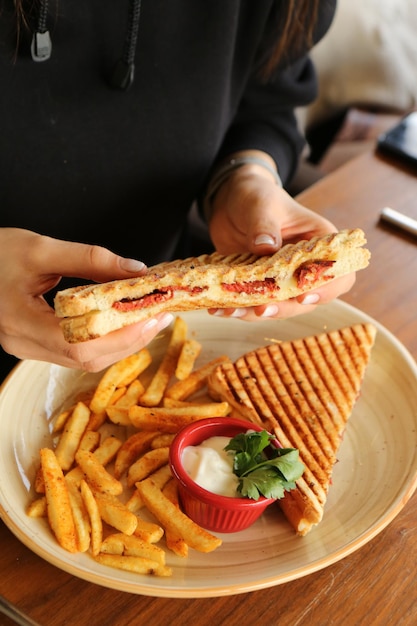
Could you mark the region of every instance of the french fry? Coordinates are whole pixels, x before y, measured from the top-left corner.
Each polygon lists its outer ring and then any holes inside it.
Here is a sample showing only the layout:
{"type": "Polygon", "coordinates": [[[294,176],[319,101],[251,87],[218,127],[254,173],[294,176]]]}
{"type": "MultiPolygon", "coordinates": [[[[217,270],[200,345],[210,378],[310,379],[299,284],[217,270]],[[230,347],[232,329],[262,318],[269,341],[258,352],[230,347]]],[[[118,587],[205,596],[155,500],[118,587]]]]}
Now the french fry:
{"type": "Polygon", "coordinates": [[[91,412],[89,422],[86,429],[95,431],[99,430],[101,426],[105,423],[107,415],[105,410],[100,411],[102,412],[91,412]]]}
{"type": "Polygon", "coordinates": [[[163,537],[164,533],[164,529],[156,523],[145,520],[138,516],[137,517],[137,525],[135,530],[133,534],[136,536],[149,543],[156,543],[163,537]]]}
{"type": "Polygon", "coordinates": [[[148,365],[150,361],[144,358],[144,354],[138,353],[129,356],[115,363],[108,368],[100,380],[96,388],[90,403],[90,408],[92,413],[101,414],[105,411],[116,388],[121,385],[126,387],[126,381],[135,379],[143,370],[144,366],[144,359],[148,365]]]}
{"type": "Polygon", "coordinates": [[[146,542],[134,535],[126,535],[123,533],[115,533],[106,537],[102,543],[101,548],[101,553],[117,554],[121,555],[142,557],[153,560],[161,565],[165,565],[166,561],[166,555],[163,549],[155,545],[146,542]]]}
{"type": "Polygon", "coordinates": [[[109,473],[92,452],[85,450],[78,450],[75,457],[76,461],[80,467],[89,485],[94,492],[96,491],[113,495],[120,495],[123,491],[123,486],[116,478],[109,473]]]}
{"type": "Polygon", "coordinates": [[[137,488],[136,488],[126,503],[126,506],[131,512],[136,513],[143,507],[144,507],[144,503],[142,498],[137,488]]]}
{"type": "Polygon", "coordinates": [[[163,566],[155,561],[141,557],[108,554],[102,553],[95,556],[95,560],[99,563],[103,565],[141,574],[145,574],[159,576],[172,576],[172,569],[165,565],[163,566]]]}
{"type": "Polygon", "coordinates": [[[47,514],[49,524],[60,545],[69,552],[76,553],[78,548],[77,543],[75,526],[67,486],[62,469],[53,450],[48,448],[42,448],[40,452],[41,466],[44,479],[47,514]]]}
{"type": "Polygon", "coordinates": [[[77,486],[73,482],[68,482],[67,484],[76,532],[78,552],[85,552],[89,549],[90,543],[91,528],[90,519],[81,494],[77,486]]]}
{"type": "Polygon", "coordinates": [[[75,454],[79,446],[81,439],[89,421],[90,415],[90,409],[82,402],[78,402],[70,416],[67,420],[55,449],[55,454],[62,469],[67,470],[73,465],[75,454]]]}
{"type": "Polygon", "coordinates": [[[56,434],[62,431],[67,420],[71,414],[73,410],[74,407],[70,407],[70,408],[63,411],[55,418],[54,425],[53,424],[52,434],[56,434]]]}
{"type": "Polygon", "coordinates": [[[139,401],[140,396],[144,393],[144,386],[140,381],[136,379],[129,386],[123,396],[122,395],[115,404],[106,408],[107,415],[113,423],[121,425],[130,425],[130,421],[128,415],[128,409],[139,401]]]}
{"type": "MultiPolygon", "coordinates": [[[[99,447],[95,449],[93,453],[96,458],[104,467],[110,463],[115,457],[119,449],[122,444],[121,440],[111,435],[102,442],[99,447]]],[[[83,470],[78,466],[70,470],[66,475],[66,480],[74,480],[78,485],[83,477],[83,470]]]]}
{"type": "Polygon", "coordinates": [[[136,482],[144,479],[168,462],[169,454],[169,447],[162,448],[158,448],[150,450],[144,454],[128,468],[127,483],[129,487],[134,486],[136,482]]]}
{"type": "Polygon", "coordinates": [[[46,506],[46,499],[44,495],[33,500],[29,505],[26,512],[29,517],[46,517],[47,513],[46,506]]]}
{"type": "MultiPolygon", "coordinates": [[[[173,529],[168,528],[165,534],[166,546],[177,555],[183,558],[187,557],[189,552],[187,544],[182,537],[177,534],[173,529]]],[[[176,480],[172,478],[163,488],[163,494],[179,509],[180,507],[178,493],[178,489],[176,480]]]]}
{"type": "Polygon", "coordinates": [[[183,344],[186,338],[187,326],[182,318],[176,317],[174,321],[172,333],[167,349],[158,368],[144,394],[140,398],[141,405],[146,406],[157,406],[160,402],[172,376],[174,375],[178,360],[179,355],[183,344]]]}
{"type": "Polygon", "coordinates": [[[183,380],[179,380],[166,390],[165,395],[166,397],[178,400],[184,400],[203,388],[207,381],[207,379],[211,372],[220,364],[230,360],[228,356],[223,355],[212,360],[208,363],[193,371],[188,377],[183,380]]]}
{"type": "Polygon", "coordinates": [[[136,459],[150,448],[152,440],[159,433],[156,431],[147,431],[143,432],[137,432],[133,434],[122,444],[117,453],[115,461],[114,474],[116,478],[120,479],[136,459]]]}
{"type": "Polygon", "coordinates": [[[182,427],[194,421],[208,417],[212,417],[216,416],[220,417],[228,415],[231,409],[229,403],[225,402],[214,402],[198,405],[175,407],[169,409],[162,407],[144,407],[136,405],[129,408],[129,417],[133,425],[138,429],[145,430],[160,431],[164,433],[175,433],[182,427]]]}
{"type": "Polygon", "coordinates": [[[93,451],[97,449],[100,443],[100,433],[96,431],[92,430],[88,430],[84,432],[84,433],[80,441],[79,448],[85,450],[93,451]]]}
{"type": "Polygon", "coordinates": [[[180,537],[192,548],[198,551],[206,553],[214,550],[221,545],[222,540],[199,526],[188,517],[169,500],[155,483],[152,476],[138,483],[137,486],[148,509],[155,517],[165,529],[175,534],[180,537]]]}
{"type": "Polygon", "coordinates": [[[152,362],[152,358],[151,354],[147,348],[142,348],[136,355],[135,362],[135,366],[130,369],[130,371],[126,371],[124,376],[123,376],[118,384],[127,387],[141,374],[145,371],[152,362]]]}
{"type": "Polygon", "coordinates": [[[122,386],[118,386],[115,390],[111,396],[111,397],[109,401],[109,406],[111,406],[115,404],[125,395],[126,391],[126,387],[122,386]]]}
{"type": "Polygon", "coordinates": [[[179,380],[183,380],[190,375],[194,367],[195,362],[201,351],[202,347],[201,343],[194,339],[186,339],[180,352],[175,373],[175,377],[179,380]]]}
{"type": "MultiPolygon", "coordinates": [[[[152,480],[152,483],[160,490],[162,490],[166,483],[172,478],[172,474],[168,463],[157,470],[149,477],[144,480],[152,480]]],[[[135,485],[138,490],[143,481],[139,481],[135,485]]]]}
{"type": "Polygon", "coordinates": [[[131,535],[135,531],[137,524],[137,516],[133,513],[117,498],[108,494],[100,492],[94,492],[94,496],[97,503],[101,518],[109,525],[127,535],[131,535]]]}
{"type": "Polygon", "coordinates": [[[95,499],[92,491],[86,481],[83,478],[80,483],[80,492],[90,520],[91,536],[90,535],[91,543],[91,551],[94,556],[99,554],[103,538],[103,527],[98,505],[95,499]]]}
{"type": "Polygon", "coordinates": [[[163,433],[165,434],[161,434],[157,435],[152,439],[151,446],[152,449],[157,449],[155,448],[170,446],[175,436],[175,433],[163,433]]]}

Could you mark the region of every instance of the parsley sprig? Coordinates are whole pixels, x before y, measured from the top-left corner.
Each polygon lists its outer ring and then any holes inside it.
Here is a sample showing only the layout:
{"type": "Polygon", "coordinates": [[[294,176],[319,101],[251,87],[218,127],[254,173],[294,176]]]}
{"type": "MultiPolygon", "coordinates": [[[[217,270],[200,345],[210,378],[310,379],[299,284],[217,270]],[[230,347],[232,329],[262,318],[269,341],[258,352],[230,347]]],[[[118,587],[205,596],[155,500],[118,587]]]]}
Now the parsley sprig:
{"type": "Polygon", "coordinates": [[[272,435],[264,430],[259,432],[255,431],[250,431],[236,435],[225,448],[226,451],[235,451],[233,469],[239,480],[237,491],[243,496],[257,501],[261,495],[270,498],[281,499],[284,495],[285,491],[289,491],[295,488],[295,481],[300,478],[305,469],[303,464],[299,461],[299,451],[294,448],[282,448],[271,445],[271,441],[277,439],[272,435]]]}

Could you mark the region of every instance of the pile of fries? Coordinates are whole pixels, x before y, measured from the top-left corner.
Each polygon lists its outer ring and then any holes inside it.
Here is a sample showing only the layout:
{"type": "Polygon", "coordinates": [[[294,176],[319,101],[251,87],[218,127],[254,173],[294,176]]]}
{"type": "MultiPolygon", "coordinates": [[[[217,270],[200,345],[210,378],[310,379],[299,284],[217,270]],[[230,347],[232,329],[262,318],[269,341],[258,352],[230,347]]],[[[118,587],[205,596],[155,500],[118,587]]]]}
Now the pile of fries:
{"type": "Polygon", "coordinates": [[[201,350],[200,342],[188,337],[187,323],[179,316],[173,323],[168,345],[160,361],[156,364],[147,348],[118,362],[106,370],[95,388],[76,399],[71,407],[59,413],[54,422],[54,447],[40,449],[40,464],[34,483],[34,489],[37,495],[28,506],[27,512],[30,517],[45,517],[59,544],[70,553],[89,552],[99,563],[128,571],[159,576],[171,576],[173,571],[166,563],[166,555],[169,550],[181,557],[187,557],[189,548],[205,553],[215,550],[222,541],[196,524],[182,512],[178,497],[176,480],[172,476],[168,462],[169,446],[177,430],[190,422],[207,417],[228,415],[231,407],[225,402],[214,402],[202,396],[209,373],[228,357],[221,356],[198,368],[194,365],[201,350]],[[146,382],[142,382],[152,363],[155,369],[146,382]]]}

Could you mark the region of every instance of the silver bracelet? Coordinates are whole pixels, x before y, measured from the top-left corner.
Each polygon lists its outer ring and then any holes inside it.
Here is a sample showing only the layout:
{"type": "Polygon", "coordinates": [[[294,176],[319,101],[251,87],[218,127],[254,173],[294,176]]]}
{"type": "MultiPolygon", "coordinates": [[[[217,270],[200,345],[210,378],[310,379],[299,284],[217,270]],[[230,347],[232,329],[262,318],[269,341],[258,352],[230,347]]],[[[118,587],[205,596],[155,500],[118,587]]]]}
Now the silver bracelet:
{"type": "Polygon", "coordinates": [[[209,183],[203,202],[203,207],[205,219],[208,220],[211,213],[211,202],[217,192],[222,185],[230,176],[233,172],[242,166],[249,164],[256,164],[261,166],[272,174],[277,185],[283,187],[281,179],[276,169],[265,160],[259,157],[251,156],[242,156],[238,157],[232,158],[217,169],[214,173],[209,183]]]}

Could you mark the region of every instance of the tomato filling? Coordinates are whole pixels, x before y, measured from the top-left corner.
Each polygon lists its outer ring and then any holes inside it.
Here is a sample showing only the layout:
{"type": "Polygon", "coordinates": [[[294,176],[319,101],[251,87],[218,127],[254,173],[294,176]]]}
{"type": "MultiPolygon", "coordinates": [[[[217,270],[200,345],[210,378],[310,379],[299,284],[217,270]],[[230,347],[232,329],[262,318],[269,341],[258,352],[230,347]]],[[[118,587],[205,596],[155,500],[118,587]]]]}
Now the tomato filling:
{"type": "Polygon", "coordinates": [[[192,293],[201,293],[205,288],[197,287],[192,288],[183,287],[179,288],[167,288],[166,291],[162,290],[157,290],[138,299],[123,299],[112,304],[112,307],[119,311],[124,312],[145,308],[155,304],[167,301],[173,298],[174,291],[186,291],[192,293]]]}
{"type": "MultiPolygon", "coordinates": [[[[294,274],[294,276],[297,281],[297,286],[301,289],[314,285],[315,282],[321,278],[323,274],[328,268],[332,267],[335,262],[334,260],[319,260],[315,261],[312,261],[298,267],[294,274]]],[[[325,280],[330,280],[334,278],[333,274],[325,276],[325,280]]]]}
{"type": "Polygon", "coordinates": [[[226,284],[222,283],[222,288],[226,291],[237,293],[255,294],[259,294],[266,293],[280,289],[276,285],[274,278],[267,278],[262,280],[242,282],[238,283],[226,284]]]}

